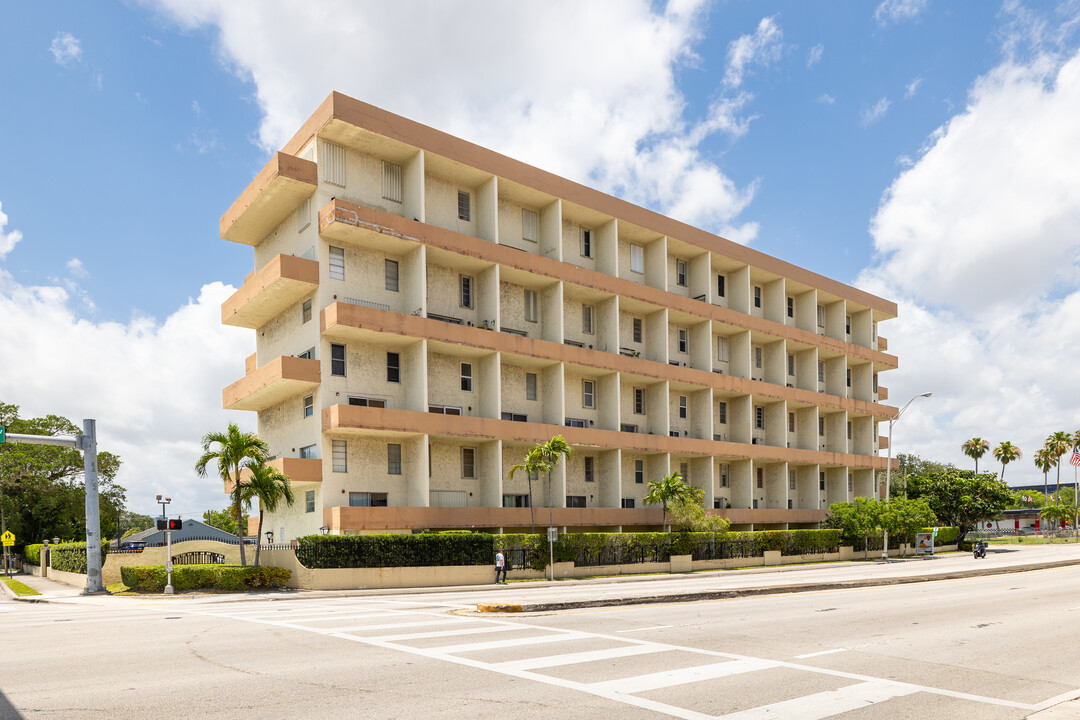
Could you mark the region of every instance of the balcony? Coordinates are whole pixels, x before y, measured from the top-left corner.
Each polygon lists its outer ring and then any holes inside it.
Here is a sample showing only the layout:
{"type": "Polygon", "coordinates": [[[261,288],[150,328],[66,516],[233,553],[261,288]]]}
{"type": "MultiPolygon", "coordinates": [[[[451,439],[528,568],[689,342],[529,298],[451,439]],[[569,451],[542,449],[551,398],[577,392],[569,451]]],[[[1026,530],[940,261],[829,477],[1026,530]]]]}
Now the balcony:
{"type": "Polygon", "coordinates": [[[889,448],[889,438],[886,436],[879,436],[879,449],[882,450],[889,448]]]}
{"type": "MultiPolygon", "coordinates": [[[[290,479],[291,483],[322,483],[322,459],[296,458],[276,458],[266,464],[276,469],[290,479]]],[[[224,488],[225,494],[231,494],[234,484],[233,480],[224,480],[224,488]]],[[[245,468],[241,475],[241,484],[247,483],[251,472],[245,468]]]]}
{"type": "Polygon", "coordinates": [[[220,234],[223,239],[252,246],[258,245],[264,237],[300,206],[301,202],[313,194],[317,186],[317,168],[316,163],[287,154],[278,152],[265,166],[221,218],[219,224],[220,234]]]}
{"type": "Polygon", "coordinates": [[[879,386],[877,393],[877,398],[878,402],[882,402],[889,399],[889,392],[887,387],[879,386]]]}
{"type": "Polygon", "coordinates": [[[320,384],[320,365],[319,360],[281,356],[258,368],[251,370],[240,380],[223,389],[223,408],[235,410],[263,410],[284,400],[314,388],[320,384]]]}
{"type": "Polygon", "coordinates": [[[278,255],[261,269],[246,278],[242,287],[223,303],[221,308],[222,324],[257,329],[318,287],[319,281],[318,262],[288,255],[278,255]]]}
{"type": "Polygon", "coordinates": [[[886,338],[878,335],[877,349],[882,352],[888,351],[888,342],[886,338]]]}

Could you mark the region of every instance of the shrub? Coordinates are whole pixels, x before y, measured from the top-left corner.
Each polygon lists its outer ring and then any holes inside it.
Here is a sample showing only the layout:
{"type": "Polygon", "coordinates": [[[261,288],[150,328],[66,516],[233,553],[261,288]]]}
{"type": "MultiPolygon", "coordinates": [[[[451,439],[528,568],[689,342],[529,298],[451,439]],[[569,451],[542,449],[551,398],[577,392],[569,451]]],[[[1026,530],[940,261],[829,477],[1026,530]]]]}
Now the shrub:
{"type": "MultiPolygon", "coordinates": [[[[211,565],[178,565],[173,567],[172,580],[174,590],[179,591],[202,589],[225,591],[242,591],[254,588],[283,586],[291,576],[291,570],[276,567],[225,565],[215,564],[211,565]]],[[[147,592],[162,591],[167,583],[167,575],[164,566],[131,565],[121,567],[121,576],[123,584],[133,589],[147,592]]]]}
{"type": "MultiPolygon", "coordinates": [[[[50,562],[51,568],[61,571],[83,574],[87,574],[86,557],[86,542],[69,542],[50,546],[50,562]]],[[[103,564],[109,548],[107,544],[102,544],[101,549],[101,560],[103,564]]]]}
{"type": "Polygon", "coordinates": [[[494,553],[493,536],[485,533],[467,532],[363,535],[313,535],[299,538],[296,553],[298,559],[305,567],[315,569],[338,568],[416,567],[441,566],[469,566],[493,564],[494,553]]]}
{"type": "Polygon", "coordinates": [[[41,565],[40,553],[43,546],[42,544],[29,544],[24,547],[24,553],[25,561],[34,565],[41,565]]]}
{"type": "MultiPolygon", "coordinates": [[[[959,527],[952,527],[939,527],[937,536],[935,539],[935,546],[955,544],[959,535],[959,527]]],[[[923,528],[920,532],[925,533],[929,533],[933,532],[933,528],[923,528]]]]}

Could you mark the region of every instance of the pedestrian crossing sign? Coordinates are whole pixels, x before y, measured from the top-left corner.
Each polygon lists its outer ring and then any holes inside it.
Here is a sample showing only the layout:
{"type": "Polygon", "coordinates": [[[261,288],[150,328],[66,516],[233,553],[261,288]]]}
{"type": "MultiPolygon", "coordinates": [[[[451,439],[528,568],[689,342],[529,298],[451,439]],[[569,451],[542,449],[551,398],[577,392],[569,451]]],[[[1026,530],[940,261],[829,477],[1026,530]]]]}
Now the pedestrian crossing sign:
{"type": "Polygon", "coordinates": [[[0,537],[0,541],[2,541],[2,546],[6,547],[14,546],[15,538],[14,534],[10,531],[5,531],[0,537]]]}

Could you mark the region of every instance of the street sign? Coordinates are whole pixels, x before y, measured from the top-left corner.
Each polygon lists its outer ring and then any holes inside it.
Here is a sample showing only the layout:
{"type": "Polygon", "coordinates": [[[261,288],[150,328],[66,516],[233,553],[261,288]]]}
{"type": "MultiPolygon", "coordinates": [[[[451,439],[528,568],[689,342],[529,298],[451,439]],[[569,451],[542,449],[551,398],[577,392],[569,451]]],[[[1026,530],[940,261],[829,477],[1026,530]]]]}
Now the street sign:
{"type": "Polygon", "coordinates": [[[558,541],[558,528],[554,527],[548,527],[548,540],[553,543],[558,541]]]}
{"type": "Polygon", "coordinates": [[[0,443],[2,443],[6,442],[6,427],[1,425],[0,426],[0,443]]]}
{"type": "Polygon", "coordinates": [[[0,535],[0,539],[4,547],[10,547],[14,545],[15,539],[14,535],[11,531],[7,531],[0,535]]]}

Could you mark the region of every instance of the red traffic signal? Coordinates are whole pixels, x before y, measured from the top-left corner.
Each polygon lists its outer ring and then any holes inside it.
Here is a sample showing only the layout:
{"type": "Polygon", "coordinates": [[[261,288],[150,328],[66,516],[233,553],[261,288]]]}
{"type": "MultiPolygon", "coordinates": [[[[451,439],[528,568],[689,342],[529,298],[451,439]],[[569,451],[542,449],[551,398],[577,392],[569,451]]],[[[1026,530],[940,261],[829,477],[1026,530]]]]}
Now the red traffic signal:
{"type": "Polygon", "coordinates": [[[168,519],[168,530],[182,530],[182,519],[168,519]]]}

